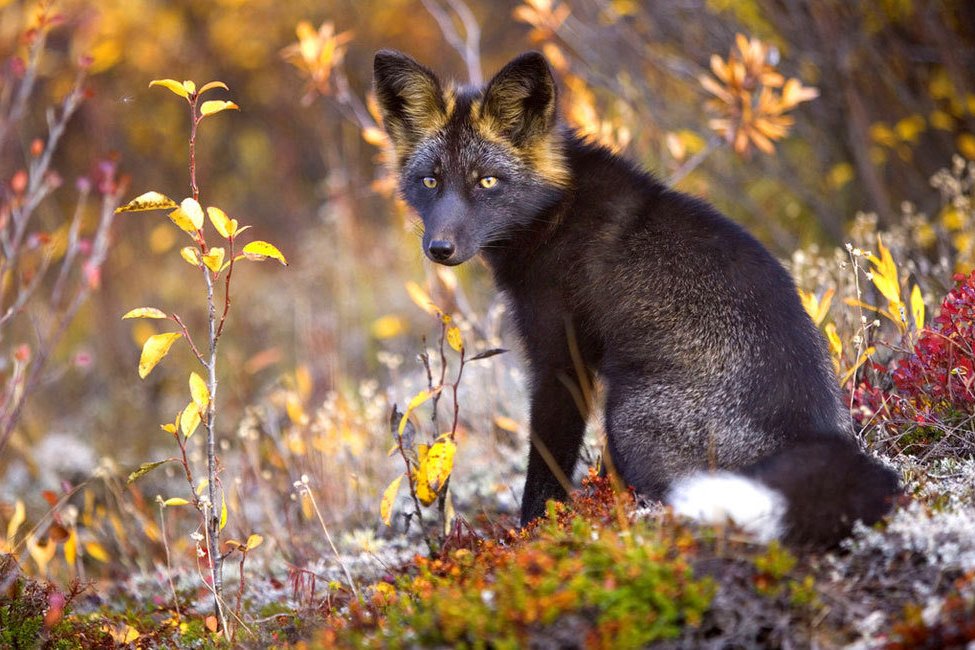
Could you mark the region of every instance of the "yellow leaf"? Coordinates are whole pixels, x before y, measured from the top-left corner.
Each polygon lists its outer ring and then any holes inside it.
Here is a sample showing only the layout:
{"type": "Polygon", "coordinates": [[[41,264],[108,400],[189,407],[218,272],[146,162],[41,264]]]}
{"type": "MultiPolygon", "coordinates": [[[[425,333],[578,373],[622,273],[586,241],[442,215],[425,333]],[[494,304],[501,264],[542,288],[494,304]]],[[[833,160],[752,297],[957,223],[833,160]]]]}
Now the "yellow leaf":
{"type": "Polygon", "coordinates": [[[154,191],[150,191],[139,196],[122,206],[116,208],[115,213],[169,209],[177,206],[174,200],[160,193],[154,191]]]}
{"type": "Polygon", "coordinates": [[[912,289],[910,299],[911,311],[916,330],[920,330],[924,327],[925,313],[925,307],[922,294],[919,287],[916,283],[912,289]]]}
{"type": "Polygon", "coordinates": [[[843,376],[840,381],[840,385],[843,386],[868,359],[875,351],[875,347],[871,346],[866,349],[860,356],[852,368],[849,369],[843,376]]]}
{"type": "Polygon", "coordinates": [[[192,398],[200,413],[205,412],[210,402],[211,396],[207,385],[204,379],[196,372],[191,372],[189,379],[189,385],[192,398]]]}
{"type": "Polygon", "coordinates": [[[401,474],[388,485],[383,494],[380,506],[380,512],[382,520],[388,527],[391,523],[391,518],[392,508],[394,503],[402,480],[404,476],[401,474]]]}
{"type": "Polygon", "coordinates": [[[179,420],[180,429],[183,434],[185,439],[189,439],[195,432],[201,421],[201,413],[196,404],[192,401],[181,413],[179,420]]]}
{"type": "Polygon", "coordinates": [[[219,523],[219,530],[223,530],[226,525],[228,518],[228,511],[226,502],[225,495],[222,494],[221,499],[222,501],[220,518],[219,523]]]}
{"type": "Polygon", "coordinates": [[[179,252],[185,261],[194,266],[199,266],[201,263],[201,257],[198,249],[193,246],[185,246],[179,252]]]}
{"type": "Polygon", "coordinates": [[[182,82],[183,89],[184,88],[188,94],[194,94],[196,91],[196,86],[194,82],[190,80],[186,80],[182,82]]]}
{"type": "Polygon", "coordinates": [[[87,555],[101,562],[106,563],[109,561],[109,555],[102,545],[96,541],[85,542],[83,546],[87,555]]]}
{"type": "Polygon", "coordinates": [[[182,230],[192,235],[196,233],[197,229],[192,220],[181,207],[177,207],[176,209],[169,213],[169,217],[174,224],[182,230]]]}
{"type": "Polygon", "coordinates": [[[415,304],[428,314],[433,315],[442,311],[437,308],[432,299],[418,284],[412,281],[408,281],[405,285],[408,295],[415,304]]]}
{"type": "Polygon", "coordinates": [[[307,365],[302,364],[297,367],[294,374],[296,389],[301,400],[306,401],[310,399],[314,388],[312,375],[307,365]]]}
{"type": "Polygon", "coordinates": [[[189,93],[182,83],[172,79],[162,79],[160,80],[152,80],[149,85],[150,88],[154,86],[161,86],[184,98],[188,98],[189,93]]]}
{"type": "Polygon", "coordinates": [[[108,624],[101,625],[101,631],[105,632],[117,643],[127,645],[132,643],[140,637],[140,633],[133,627],[125,623],[121,623],[119,627],[108,624]]]}
{"type": "Polygon", "coordinates": [[[424,505],[429,506],[436,498],[437,494],[430,487],[426,477],[426,464],[424,459],[413,474],[414,478],[414,487],[417,499],[424,505]]]}
{"type": "Polygon", "coordinates": [[[895,124],[894,131],[903,142],[916,143],[920,134],[923,132],[927,125],[924,117],[918,114],[914,114],[900,120],[895,124]]]}
{"type": "Polygon", "coordinates": [[[132,310],[123,315],[122,319],[139,318],[164,319],[169,317],[164,312],[156,308],[148,307],[141,308],[137,308],[132,310]]]}
{"type": "Polygon", "coordinates": [[[831,288],[824,293],[822,300],[818,299],[814,293],[810,292],[806,292],[800,289],[799,292],[801,301],[805,309],[817,327],[821,325],[827,316],[835,290],[831,288]]]}
{"type": "Polygon", "coordinates": [[[968,133],[960,133],[956,139],[956,145],[960,154],[969,160],[975,160],[975,135],[968,133]]]}
{"type": "Polygon", "coordinates": [[[285,405],[287,414],[292,423],[300,426],[305,425],[310,421],[305,411],[298,395],[290,392],[287,397],[285,405]]]}
{"type": "Polygon", "coordinates": [[[827,175],[827,183],[834,189],[839,189],[845,186],[854,179],[856,174],[853,165],[847,162],[842,162],[833,166],[829,171],[827,175]]]}
{"type": "Polygon", "coordinates": [[[878,249],[880,253],[880,259],[869,253],[868,258],[874,267],[872,281],[882,295],[892,303],[900,303],[901,299],[897,267],[889,250],[882,242],[878,235],[878,249]]]}
{"type": "Polygon", "coordinates": [[[219,88],[230,91],[229,90],[228,86],[224,83],[220,81],[212,81],[203,85],[199,90],[198,94],[201,95],[210,90],[215,88],[219,88]]]}
{"type": "Polygon", "coordinates": [[[196,230],[202,229],[204,222],[204,215],[203,210],[198,201],[190,197],[183,199],[180,205],[180,208],[189,219],[196,230]]]}
{"type": "Polygon", "coordinates": [[[211,222],[215,228],[222,237],[227,238],[235,234],[235,229],[230,228],[233,223],[222,209],[210,205],[206,210],[211,222]]]}
{"type": "Polygon", "coordinates": [[[159,425],[161,429],[168,433],[173,434],[177,431],[177,427],[175,423],[166,423],[168,424],[159,425]]]}
{"type": "Polygon", "coordinates": [[[63,549],[65,558],[67,565],[73,567],[75,563],[77,554],[77,534],[76,530],[73,526],[69,532],[68,538],[64,543],[63,549]]]}
{"type": "Polygon", "coordinates": [[[18,499],[15,504],[14,512],[7,526],[6,540],[8,549],[12,549],[15,536],[18,530],[26,518],[25,506],[23,501],[18,499]]]}
{"type": "Polygon", "coordinates": [[[375,146],[384,146],[386,143],[386,135],[381,129],[374,127],[367,127],[362,130],[361,135],[366,142],[375,146]]]}
{"type": "Polygon", "coordinates": [[[410,401],[400,421],[398,429],[398,435],[402,436],[406,426],[409,417],[414,410],[432,397],[440,392],[440,387],[433,390],[424,389],[414,396],[410,401]]]}
{"type": "Polygon", "coordinates": [[[949,131],[954,131],[954,118],[948,113],[944,111],[936,109],[929,116],[929,120],[932,127],[940,130],[949,131]]]}
{"type": "Polygon", "coordinates": [[[198,496],[201,495],[206,488],[208,486],[209,482],[207,478],[202,478],[196,488],[195,487],[195,492],[198,496]]]}
{"type": "Polygon", "coordinates": [[[200,112],[202,116],[208,116],[228,109],[239,110],[239,106],[234,103],[235,102],[220,100],[210,100],[205,102],[201,105],[200,112]]]}
{"type": "Polygon", "coordinates": [[[184,498],[175,497],[169,498],[163,501],[163,505],[168,507],[171,506],[181,506],[186,505],[190,502],[184,498]]]}
{"type": "Polygon", "coordinates": [[[262,261],[269,257],[278,261],[283,265],[287,265],[287,261],[281,252],[273,245],[265,241],[257,240],[249,243],[243,247],[242,252],[248,259],[255,261],[262,261]]]}
{"type": "Polygon", "coordinates": [[[222,268],[224,263],[225,251],[223,247],[214,247],[201,257],[202,262],[214,273],[218,273],[222,268]]]}
{"type": "Polygon", "coordinates": [[[426,456],[425,478],[431,490],[438,492],[451,474],[456,449],[456,445],[452,440],[444,439],[433,444],[429,449],[426,456]]]}
{"type": "Polygon", "coordinates": [[[506,416],[496,415],[493,420],[495,426],[505,431],[516,433],[519,431],[519,426],[518,422],[511,418],[506,416]]]}
{"type": "Polygon", "coordinates": [[[463,348],[463,341],[460,329],[456,325],[452,325],[447,328],[446,335],[446,339],[451,348],[460,353],[463,348]]]}
{"type": "Polygon", "coordinates": [[[140,378],[145,378],[160,361],[164,358],[175,341],[183,336],[177,332],[170,332],[151,336],[146,340],[143,346],[139,364],[139,372],[140,378]]]}
{"type": "Polygon", "coordinates": [[[263,542],[263,537],[258,534],[251,534],[248,538],[246,544],[247,550],[252,550],[260,546],[263,542]]]}
{"type": "Polygon", "coordinates": [[[403,333],[405,326],[403,319],[396,315],[391,314],[380,317],[372,323],[371,330],[372,335],[377,339],[382,340],[393,338],[403,333]]]}
{"type": "Polygon", "coordinates": [[[833,357],[838,358],[842,356],[842,342],[838,334],[834,323],[830,323],[824,328],[831,353],[833,357]]]}
{"type": "Polygon", "coordinates": [[[48,539],[45,544],[40,544],[35,536],[32,534],[26,538],[25,543],[29,553],[37,565],[39,574],[46,574],[48,564],[55,554],[57,549],[57,545],[52,539],[48,539]]]}

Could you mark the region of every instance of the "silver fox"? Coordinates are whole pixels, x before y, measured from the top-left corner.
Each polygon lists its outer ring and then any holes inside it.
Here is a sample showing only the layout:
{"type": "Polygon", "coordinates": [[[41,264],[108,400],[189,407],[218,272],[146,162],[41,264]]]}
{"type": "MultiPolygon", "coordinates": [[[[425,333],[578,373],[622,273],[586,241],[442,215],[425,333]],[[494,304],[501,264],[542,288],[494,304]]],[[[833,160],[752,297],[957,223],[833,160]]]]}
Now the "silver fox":
{"type": "Polygon", "coordinates": [[[384,124],[394,146],[401,194],[424,221],[424,253],[434,262],[455,266],[480,253],[513,306],[514,319],[524,341],[530,371],[532,440],[522,507],[523,524],[543,513],[546,500],[566,495],[557,475],[572,476],[587,416],[577,408],[567,378],[580,379],[571,348],[576,345],[587,380],[597,373],[606,387],[606,427],[611,464],[626,483],[649,498],[669,501],[678,512],[707,520],[729,516],[764,539],[780,538],[799,544],[832,545],[848,534],[855,519],[871,524],[887,513],[900,489],[896,473],[860,451],[852,437],[824,341],[802,307],[789,274],[756,239],[704,202],[673,190],[620,157],[568,130],[557,117],[557,87],[545,58],[530,52],[511,61],[483,88],[449,85],[407,55],[383,50],[375,56],[375,88],[384,124]]]}

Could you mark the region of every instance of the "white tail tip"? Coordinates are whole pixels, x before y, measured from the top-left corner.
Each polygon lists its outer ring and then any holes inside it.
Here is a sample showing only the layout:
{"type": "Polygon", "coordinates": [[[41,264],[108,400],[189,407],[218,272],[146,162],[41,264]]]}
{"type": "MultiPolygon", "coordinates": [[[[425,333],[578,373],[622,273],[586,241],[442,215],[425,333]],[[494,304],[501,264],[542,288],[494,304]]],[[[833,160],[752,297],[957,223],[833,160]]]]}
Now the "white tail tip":
{"type": "Polygon", "coordinates": [[[718,525],[731,522],[764,543],[781,538],[784,532],[784,519],[787,509],[787,502],[782,494],[755,480],[729,472],[694,473],[673,483],[666,502],[673,508],[675,513],[707,524],[718,525]]]}

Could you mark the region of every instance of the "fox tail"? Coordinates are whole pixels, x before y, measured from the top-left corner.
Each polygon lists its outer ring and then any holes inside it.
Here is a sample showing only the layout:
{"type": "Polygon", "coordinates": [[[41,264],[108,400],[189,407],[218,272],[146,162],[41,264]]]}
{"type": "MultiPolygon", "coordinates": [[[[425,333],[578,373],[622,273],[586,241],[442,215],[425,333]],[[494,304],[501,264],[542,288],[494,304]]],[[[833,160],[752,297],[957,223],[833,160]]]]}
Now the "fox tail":
{"type": "Polygon", "coordinates": [[[666,499],[677,514],[711,524],[725,523],[728,519],[763,542],[779,539],[793,545],[822,547],[833,547],[850,534],[856,520],[870,526],[888,513],[901,492],[900,483],[896,472],[859,450],[853,441],[844,436],[836,435],[806,439],[737,472],[722,471],[691,474],[675,482],[666,499]]]}

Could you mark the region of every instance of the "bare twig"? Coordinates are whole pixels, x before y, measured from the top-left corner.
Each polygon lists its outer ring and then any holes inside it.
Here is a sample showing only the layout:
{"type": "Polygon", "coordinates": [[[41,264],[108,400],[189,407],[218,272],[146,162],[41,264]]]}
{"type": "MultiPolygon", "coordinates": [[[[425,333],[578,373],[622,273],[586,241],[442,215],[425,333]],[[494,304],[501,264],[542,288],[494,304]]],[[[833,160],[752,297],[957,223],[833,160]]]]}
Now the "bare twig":
{"type": "Polygon", "coordinates": [[[469,7],[461,0],[445,0],[463,25],[464,37],[458,32],[454,19],[440,4],[438,0],[422,0],[424,6],[436,21],[448,44],[456,50],[464,62],[467,69],[469,83],[476,85],[483,85],[479,44],[480,38],[480,27],[469,7]]]}

